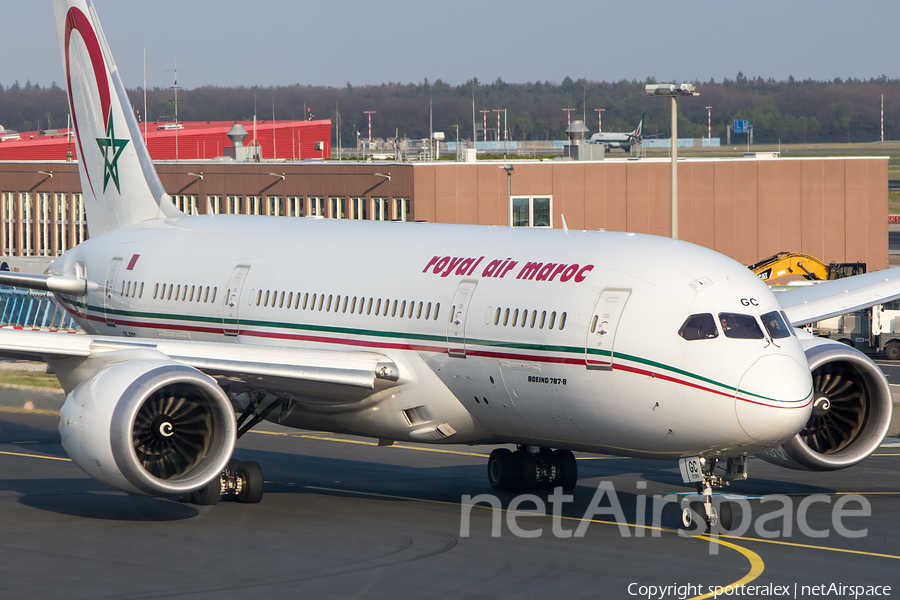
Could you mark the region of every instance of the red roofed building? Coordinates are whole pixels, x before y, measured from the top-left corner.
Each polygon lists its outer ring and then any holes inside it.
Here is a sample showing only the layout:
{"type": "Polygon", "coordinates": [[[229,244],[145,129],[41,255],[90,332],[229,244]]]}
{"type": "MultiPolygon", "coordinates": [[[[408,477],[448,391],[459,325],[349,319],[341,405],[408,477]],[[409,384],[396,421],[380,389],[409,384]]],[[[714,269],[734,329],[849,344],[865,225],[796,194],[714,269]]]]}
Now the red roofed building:
{"type": "MultiPolygon", "coordinates": [[[[176,127],[174,123],[155,122],[146,124],[146,142],[152,159],[156,161],[183,160],[208,160],[226,155],[225,149],[233,146],[226,134],[235,123],[240,123],[249,134],[243,145],[251,145],[253,140],[253,121],[220,121],[216,122],[182,122],[176,127]]],[[[331,157],[331,120],[312,121],[258,121],[256,125],[256,140],[261,148],[262,158],[268,160],[272,158],[294,160],[331,157]]],[[[0,161],[29,161],[66,160],[68,150],[72,151],[73,157],[77,159],[77,144],[72,136],[67,135],[67,129],[18,133],[19,140],[9,136],[0,142],[0,161]]]]}

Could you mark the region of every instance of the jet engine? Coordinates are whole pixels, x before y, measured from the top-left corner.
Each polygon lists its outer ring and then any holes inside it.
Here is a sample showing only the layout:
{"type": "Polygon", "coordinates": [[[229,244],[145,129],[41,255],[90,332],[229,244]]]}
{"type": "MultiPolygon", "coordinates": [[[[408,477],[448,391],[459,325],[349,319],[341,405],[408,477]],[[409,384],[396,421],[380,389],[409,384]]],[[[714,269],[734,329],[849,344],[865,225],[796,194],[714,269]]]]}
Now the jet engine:
{"type": "Polygon", "coordinates": [[[883,441],[890,425],[893,405],[891,392],[886,379],[879,367],[863,353],[842,343],[815,337],[801,338],[812,374],[813,386],[813,409],[809,420],[804,428],[781,446],[762,453],[758,456],[771,463],[797,469],[824,471],[843,469],[859,463],[873,453],[883,441]]]}
{"type": "Polygon", "coordinates": [[[91,476],[125,492],[159,496],[183,495],[202,487],[220,475],[232,455],[236,438],[234,413],[226,395],[212,378],[191,367],[172,361],[160,353],[147,352],[139,358],[120,361],[98,370],[72,390],[62,408],[59,428],[64,448],[73,461],[91,476]]]}

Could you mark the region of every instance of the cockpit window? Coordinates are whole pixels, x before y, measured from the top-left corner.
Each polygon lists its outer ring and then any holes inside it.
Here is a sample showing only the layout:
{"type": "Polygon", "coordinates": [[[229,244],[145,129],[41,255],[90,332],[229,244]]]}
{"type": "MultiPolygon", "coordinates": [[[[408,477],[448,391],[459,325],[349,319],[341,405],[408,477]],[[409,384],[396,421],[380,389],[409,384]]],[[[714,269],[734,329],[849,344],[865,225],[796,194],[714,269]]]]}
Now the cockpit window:
{"type": "Polygon", "coordinates": [[[724,333],[727,338],[738,339],[764,339],[763,333],[754,317],[750,315],[731,313],[719,313],[719,318],[724,333]]]}
{"type": "Polygon", "coordinates": [[[790,321],[784,311],[781,311],[780,313],[784,321],[787,325],[787,327],[790,333],[795,337],[797,337],[796,329],[795,328],[791,326],[790,321]]]}
{"type": "Polygon", "coordinates": [[[761,318],[764,326],[768,332],[772,339],[777,339],[789,337],[791,336],[790,328],[784,321],[780,313],[776,311],[773,311],[762,316],[761,318]]]}
{"type": "Polygon", "coordinates": [[[696,340],[717,338],[718,334],[712,314],[707,313],[703,314],[697,314],[689,316],[679,330],[679,335],[686,340],[696,340]]]}

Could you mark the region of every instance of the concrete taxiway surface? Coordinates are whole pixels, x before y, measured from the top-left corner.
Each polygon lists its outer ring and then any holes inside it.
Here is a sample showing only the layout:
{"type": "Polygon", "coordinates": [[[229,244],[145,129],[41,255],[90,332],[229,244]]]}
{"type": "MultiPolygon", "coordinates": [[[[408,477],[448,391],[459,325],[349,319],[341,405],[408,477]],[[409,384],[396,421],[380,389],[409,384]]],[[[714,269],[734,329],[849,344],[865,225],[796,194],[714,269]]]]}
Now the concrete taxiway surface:
{"type": "MultiPolygon", "coordinates": [[[[55,427],[62,396],[25,388],[3,388],[0,399],[0,598],[349,598],[646,598],[651,586],[695,585],[705,594],[713,586],[744,585],[742,596],[815,598],[825,594],[803,593],[803,585],[892,586],[891,596],[900,596],[900,443],[888,444],[859,467],[835,473],[794,472],[752,460],[749,481],[732,485],[727,492],[748,498],[752,528],[741,536],[710,539],[681,537],[674,530],[679,510],[672,504],[662,511],[662,529],[635,527],[644,501],[647,524],[652,523],[653,495],[692,493],[670,463],[579,454],[580,481],[569,502],[559,502],[561,519],[520,514],[535,507],[533,499],[508,512],[517,495],[499,494],[503,509],[474,508],[464,532],[463,495],[491,494],[484,472],[489,448],[400,444],[382,448],[365,439],[263,426],[240,439],[237,457],[260,462],[266,478],[266,496],[258,506],[224,502],[210,508],[117,493],[90,479],[65,457],[55,427]],[[612,486],[626,523],[618,527],[615,515],[601,514],[583,522],[600,485],[612,486]],[[846,501],[845,510],[870,507],[870,516],[845,516],[839,525],[866,534],[855,538],[840,536],[833,520],[835,505],[850,493],[862,495],[846,501]],[[790,532],[784,532],[784,518],[774,518],[758,528],[761,516],[790,503],[790,532]],[[782,501],[761,503],[759,496],[783,493],[782,501]],[[801,502],[813,496],[819,500],[800,511],[801,502]],[[498,537],[491,537],[495,517],[499,523],[498,537]],[[765,540],[767,530],[781,533],[765,540]],[[583,536],[571,535],[581,526],[583,536]]],[[[670,588],[665,598],[698,596],[697,588],[670,588]]],[[[547,489],[534,494],[547,513],[554,511],[547,489]]]]}

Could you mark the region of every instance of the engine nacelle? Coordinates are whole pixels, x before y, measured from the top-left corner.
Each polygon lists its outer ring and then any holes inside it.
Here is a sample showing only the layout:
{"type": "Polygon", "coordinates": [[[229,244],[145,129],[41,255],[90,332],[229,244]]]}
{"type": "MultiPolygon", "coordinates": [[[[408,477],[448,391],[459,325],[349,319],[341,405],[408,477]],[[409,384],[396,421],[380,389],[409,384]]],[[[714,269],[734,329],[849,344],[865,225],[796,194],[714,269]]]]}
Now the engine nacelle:
{"type": "Polygon", "coordinates": [[[212,378],[191,367],[173,361],[154,351],[146,351],[100,369],[72,390],[62,408],[59,428],[64,448],[73,461],[91,476],[123,491],[154,496],[178,496],[197,490],[221,474],[232,454],[236,438],[236,425],[233,411],[226,395],[212,378]]]}
{"type": "Polygon", "coordinates": [[[863,353],[840,342],[810,336],[801,338],[812,374],[814,391],[813,410],[805,428],[782,445],[757,455],[768,462],[796,469],[823,471],[843,469],[857,464],[872,454],[882,442],[890,426],[893,404],[891,392],[885,376],[877,365],[863,353]]]}

